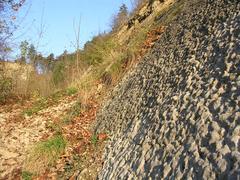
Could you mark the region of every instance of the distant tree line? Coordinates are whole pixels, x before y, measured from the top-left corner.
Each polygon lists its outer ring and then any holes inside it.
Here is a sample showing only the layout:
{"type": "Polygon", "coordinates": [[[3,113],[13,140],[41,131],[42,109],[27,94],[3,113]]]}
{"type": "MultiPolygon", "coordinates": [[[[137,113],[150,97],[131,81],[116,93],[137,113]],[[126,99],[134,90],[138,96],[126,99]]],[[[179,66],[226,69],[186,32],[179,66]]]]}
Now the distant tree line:
{"type": "MultiPolygon", "coordinates": [[[[52,53],[44,55],[38,51],[35,45],[27,41],[22,41],[19,46],[20,54],[16,61],[21,64],[31,65],[35,69],[34,74],[31,72],[28,73],[27,81],[20,85],[22,89],[26,87],[27,88],[23,90],[25,94],[31,93],[35,90],[43,93],[39,93],[48,95],[57,90],[66,88],[71,84],[77,82],[84,73],[89,69],[94,68],[94,72],[93,77],[99,80],[102,77],[109,80],[111,76],[115,77],[114,73],[118,76],[118,72],[120,72],[122,67],[122,62],[128,58],[138,50],[132,49],[126,53],[126,47],[123,47],[114,40],[114,33],[118,31],[123,25],[127,23],[132,14],[129,11],[126,5],[122,4],[119,8],[118,12],[115,14],[111,25],[112,31],[108,33],[100,33],[93,37],[92,40],[87,42],[81,50],[77,45],[75,52],[69,53],[65,50],[60,56],[56,56],[52,53]],[[104,64],[108,64],[107,68],[104,64]]],[[[9,11],[18,11],[24,1],[18,1],[20,4],[13,4],[17,1],[0,1],[0,8],[4,7],[3,11],[7,13],[6,7],[10,7],[9,11]]],[[[15,29],[14,28],[9,21],[3,21],[1,16],[1,24],[6,23],[6,29],[5,34],[1,31],[0,38],[5,39],[11,35],[10,31],[15,29]]],[[[6,51],[8,47],[7,41],[1,41],[0,51],[6,51]]],[[[135,0],[136,8],[139,7],[144,0],[135,0]]],[[[142,42],[143,35],[139,41],[136,36],[136,42],[142,42]]],[[[17,88],[16,92],[21,92],[17,88]]]]}

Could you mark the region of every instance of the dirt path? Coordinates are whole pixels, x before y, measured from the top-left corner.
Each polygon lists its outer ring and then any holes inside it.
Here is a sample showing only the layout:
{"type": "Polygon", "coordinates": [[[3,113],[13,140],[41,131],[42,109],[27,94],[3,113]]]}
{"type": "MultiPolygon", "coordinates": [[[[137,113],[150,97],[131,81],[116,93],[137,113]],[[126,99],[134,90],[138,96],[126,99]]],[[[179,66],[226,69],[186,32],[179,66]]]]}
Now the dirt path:
{"type": "Polygon", "coordinates": [[[27,150],[35,143],[42,139],[44,136],[48,136],[52,133],[46,128],[47,121],[48,122],[55,118],[60,117],[75,103],[74,99],[68,97],[62,100],[56,105],[50,107],[39,112],[35,115],[29,117],[23,114],[23,107],[19,106],[13,107],[12,106],[10,111],[5,107],[0,107],[0,179],[14,179],[18,178],[25,158],[27,154],[27,150]]]}

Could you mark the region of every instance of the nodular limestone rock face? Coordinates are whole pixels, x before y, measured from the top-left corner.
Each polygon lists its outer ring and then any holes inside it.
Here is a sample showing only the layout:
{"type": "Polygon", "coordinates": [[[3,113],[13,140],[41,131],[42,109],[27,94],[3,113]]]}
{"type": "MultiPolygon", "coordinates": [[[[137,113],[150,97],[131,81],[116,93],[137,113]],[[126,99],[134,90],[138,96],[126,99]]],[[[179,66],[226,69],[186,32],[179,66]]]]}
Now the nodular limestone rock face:
{"type": "Polygon", "coordinates": [[[115,89],[110,100],[104,106],[98,115],[98,120],[95,128],[97,132],[108,131],[111,138],[105,151],[103,168],[98,178],[103,179],[219,179],[235,179],[240,178],[240,48],[240,4],[238,0],[190,0],[184,2],[182,13],[178,15],[174,21],[170,23],[163,35],[156,43],[152,50],[147,54],[139,65],[130,73],[125,78],[115,89]]]}

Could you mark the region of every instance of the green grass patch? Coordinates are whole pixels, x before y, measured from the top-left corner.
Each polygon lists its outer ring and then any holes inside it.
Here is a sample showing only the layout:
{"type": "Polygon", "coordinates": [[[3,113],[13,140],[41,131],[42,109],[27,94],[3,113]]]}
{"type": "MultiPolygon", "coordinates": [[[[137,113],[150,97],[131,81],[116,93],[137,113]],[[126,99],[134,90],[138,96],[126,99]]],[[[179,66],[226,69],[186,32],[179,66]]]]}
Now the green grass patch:
{"type": "Polygon", "coordinates": [[[22,179],[25,180],[31,180],[33,175],[33,173],[27,171],[23,171],[21,175],[22,179]]]}
{"type": "Polygon", "coordinates": [[[133,54],[139,51],[147,37],[147,34],[151,28],[151,26],[149,26],[143,27],[143,26],[136,29],[136,33],[134,33],[134,35],[129,43],[128,47],[129,53],[133,53],[133,54]]]}
{"type": "Polygon", "coordinates": [[[78,91],[79,90],[75,87],[70,87],[66,89],[66,94],[69,96],[76,94],[78,91]]]}
{"type": "Polygon", "coordinates": [[[91,138],[91,142],[95,147],[97,145],[98,141],[98,135],[97,134],[93,134],[91,138]]]}
{"type": "Polygon", "coordinates": [[[38,174],[43,172],[48,168],[53,166],[59,158],[60,156],[64,151],[67,143],[66,142],[62,135],[57,135],[48,139],[48,140],[37,143],[30,153],[30,154],[25,165],[25,167],[24,169],[29,172],[33,172],[38,174]]]}
{"type": "Polygon", "coordinates": [[[45,98],[41,98],[41,99],[37,101],[33,104],[32,108],[31,108],[24,110],[24,111],[23,113],[29,116],[31,116],[38,113],[38,112],[42,110],[48,106],[48,100],[45,98]]]}
{"type": "Polygon", "coordinates": [[[10,78],[6,78],[0,77],[0,104],[3,103],[5,103],[8,97],[10,97],[12,89],[12,79],[10,78]]]}

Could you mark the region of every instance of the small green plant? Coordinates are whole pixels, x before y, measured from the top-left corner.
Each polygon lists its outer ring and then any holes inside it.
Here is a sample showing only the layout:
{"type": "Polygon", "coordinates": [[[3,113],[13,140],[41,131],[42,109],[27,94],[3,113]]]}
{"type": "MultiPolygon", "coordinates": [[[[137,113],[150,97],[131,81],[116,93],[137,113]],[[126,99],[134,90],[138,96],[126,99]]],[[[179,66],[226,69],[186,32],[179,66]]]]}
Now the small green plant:
{"type": "Polygon", "coordinates": [[[12,79],[8,78],[0,78],[0,103],[5,103],[7,98],[11,95],[12,85],[12,79]]]}
{"type": "Polygon", "coordinates": [[[66,92],[60,91],[58,91],[56,92],[50,96],[51,100],[55,103],[57,103],[61,98],[64,94],[66,92]]]}
{"type": "Polygon", "coordinates": [[[97,134],[93,134],[91,138],[91,142],[95,147],[97,145],[98,141],[98,135],[97,134]]]}
{"type": "Polygon", "coordinates": [[[71,87],[66,89],[66,94],[69,96],[76,94],[78,91],[79,90],[75,87],[71,87]]]}
{"type": "Polygon", "coordinates": [[[55,154],[58,154],[63,151],[66,145],[66,143],[64,139],[61,135],[57,135],[57,136],[51,138],[38,144],[37,149],[41,151],[44,151],[43,154],[46,153],[53,154],[51,155],[55,154]]]}
{"type": "Polygon", "coordinates": [[[65,71],[65,67],[63,62],[59,62],[54,66],[53,73],[53,81],[56,86],[58,86],[62,83],[63,83],[65,79],[64,75],[65,71]]]}
{"type": "Polygon", "coordinates": [[[82,109],[82,105],[81,101],[77,101],[71,109],[69,114],[71,117],[75,117],[79,115],[80,115],[82,109]]]}
{"type": "Polygon", "coordinates": [[[37,101],[37,102],[33,104],[32,108],[31,108],[24,110],[24,111],[23,113],[29,116],[31,116],[37,113],[47,107],[48,103],[48,102],[46,98],[41,98],[41,99],[37,101]]]}
{"type": "Polygon", "coordinates": [[[38,174],[43,172],[47,169],[46,168],[50,167],[54,165],[56,161],[64,151],[66,146],[66,141],[63,137],[62,135],[56,135],[47,140],[37,143],[33,148],[33,150],[31,151],[24,168],[27,171],[34,172],[38,174]]]}
{"type": "Polygon", "coordinates": [[[22,175],[22,179],[25,180],[31,180],[33,175],[33,173],[27,171],[23,171],[21,177],[22,175]]]}
{"type": "Polygon", "coordinates": [[[23,114],[26,114],[28,116],[32,116],[35,112],[34,113],[33,109],[27,109],[25,110],[24,110],[23,114]]]}

